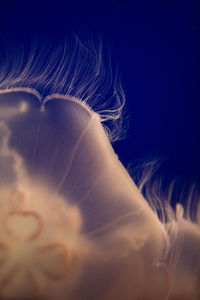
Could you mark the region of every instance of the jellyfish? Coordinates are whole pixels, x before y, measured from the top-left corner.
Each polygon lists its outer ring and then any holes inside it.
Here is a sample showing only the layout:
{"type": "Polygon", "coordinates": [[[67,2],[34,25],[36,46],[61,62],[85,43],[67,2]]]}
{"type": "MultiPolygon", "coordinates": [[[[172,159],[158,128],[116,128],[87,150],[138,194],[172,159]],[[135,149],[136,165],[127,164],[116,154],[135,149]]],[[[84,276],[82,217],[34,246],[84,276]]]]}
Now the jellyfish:
{"type": "Polygon", "coordinates": [[[170,206],[158,201],[164,217],[160,218],[155,205],[143,196],[141,187],[136,185],[112,148],[112,142],[119,138],[125,97],[117,73],[113,74],[110,60],[103,56],[102,45],[85,44],[76,37],[71,43],[54,47],[35,44],[25,51],[17,51],[14,47],[5,51],[7,58],[1,60],[0,97],[0,299],[54,299],[69,300],[90,299],[103,300],[162,299],[200,299],[200,235],[198,205],[196,223],[184,217],[184,209],[181,204],[177,204],[175,213],[170,206]]]}

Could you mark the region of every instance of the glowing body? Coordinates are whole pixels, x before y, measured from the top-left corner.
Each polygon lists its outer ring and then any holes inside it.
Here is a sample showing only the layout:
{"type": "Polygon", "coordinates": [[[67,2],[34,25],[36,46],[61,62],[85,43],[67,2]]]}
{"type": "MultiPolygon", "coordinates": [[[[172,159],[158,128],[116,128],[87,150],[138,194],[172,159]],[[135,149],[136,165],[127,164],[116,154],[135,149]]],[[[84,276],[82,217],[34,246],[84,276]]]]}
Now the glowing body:
{"type": "Polygon", "coordinates": [[[200,238],[199,225],[183,220],[181,213],[177,211],[177,219],[166,224],[162,223],[140,192],[120,162],[113,149],[102,125],[100,115],[94,112],[91,107],[74,96],[53,94],[44,98],[34,89],[24,88],[1,89],[0,98],[0,299],[74,299],[116,300],[149,299],[184,299],[185,295],[191,299],[198,299],[199,293],[198,277],[199,267],[199,260],[200,238]],[[191,238],[193,249],[186,253],[185,246],[191,238]],[[188,265],[185,265],[184,257],[187,257],[188,265]],[[192,269],[196,263],[197,267],[193,273],[192,269]],[[189,281],[189,288],[185,285],[189,281]]]}
{"type": "MultiPolygon", "coordinates": [[[[2,108],[7,110],[8,114],[2,124],[2,132],[4,126],[4,132],[2,149],[7,148],[8,152],[2,153],[1,162],[7,157],[8,161],[14,161],[9,168],[13,178],[1,198],[1,241],[2,255],[8,255],[7,259],[10,263],[3,262],[5,267],[1,269],[2,287],[2,295],[5,297],[10,294],[14,297],[15,289],[11,285],[18,273],[22,274],[21,268],[25,270],[36,286],[36,295],[49,299],[52,295],[48,289],[48,282],[43,284],[38,275],[33,275],[41,265],[35,264],[42,249],[49,247],[45,254],[50,256],[44,268],[50,269],[49,273],[56,278],[56,269],[51,268],[51,260],[57,243],[65,249],[69,260],[66,266],[66,279],[63,274],[60,279],[65,287],[62,295],[63,299],[72,298],[77,299],[88,292],[91,298],[109,299],[110,295],[118,295],[123,288],[133,289],[132,294],[139,295],[138,284],[138,272],[142,278],[146,277],[146,272],[163,272],[156,265],[163,254],[165,245],[164,230],[158,219],[145,201],[114,153],[112,148],[100,122],[98,115],[76,100],[53,96],[46,103],[41,112],[39,102],[31,91],[23,92],[14,90],[0,94],[2,108]],[[71,278],[80,268],[80,264],[85,263],[84,272],[95,262],[95,269],[83,280],[90,281],[90,291],[85,291],[87,284],[81,288],[81,295],[77,292],[80,288],[82,279],[74,284],[71,278]],[[107,281],[96,282],[95,271],[100,277],[109,271],[113,277],[112,285],[105,288],[107,281]],[[23,106],[27,108],[9,118],[9,107],[16,111],[23,106]],[[19,269],[15,275],[7,274],[9,267],[13,273],[17,265],[19,269]],[[75,289],[75,296],[70,296],[70,289],[75,289]],[[129,283],[120,277],[132,278],[129,283]],[[112,273],[114,268],[118,269],[117,275],[112,273]],[[14,260],[10,259],[9,254],[11,250],[14,260]],[[36,243],[36,255],[32,253],[36,243]],[[12,98],[16,99],[12,108],[12,98]],[[145,258],[147,250],[149,258],[145,258]],[[91,291],[95,284],[95,291],[91,291]],[[105,269],[101,270],[103,263],[105,269]],[[138,269],[136,277],[135,268],[138,269]],[[117,286],[113,284],[117,280],[117,286]],[[116,287],[120,285],[120,290],[116,287]]],[[[63,272],[64,265],[60,263],[61,270],[57,270],[58,274],[63,272]]],[[[165,274],[163,274],[163,288],[165,288],[165,274]]],[[[22,281],[21,285],[28,286],[22,281]]],[[[151,284],[148,290],[152,288],[151,284]]]]}

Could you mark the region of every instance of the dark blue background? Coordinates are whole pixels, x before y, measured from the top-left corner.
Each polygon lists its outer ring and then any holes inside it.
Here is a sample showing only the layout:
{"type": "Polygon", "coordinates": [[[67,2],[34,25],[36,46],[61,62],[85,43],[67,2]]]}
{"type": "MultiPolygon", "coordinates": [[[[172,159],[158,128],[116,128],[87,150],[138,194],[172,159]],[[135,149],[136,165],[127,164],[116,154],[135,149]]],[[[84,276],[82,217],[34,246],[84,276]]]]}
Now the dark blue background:
{"type": "Polygon", "coordinates": [[[69,1],[8,1],[1,1],[0,33],[2,37],[26,39],[30,34],[35,33],[46,36],[53,40],[58,40],[75,32],[82,38],[90,36],[100,36],[111,49],[113,60],[117,62],[127,100],[126,110],[130,120],[130,125],[125,139],[114,144],[115,149],[122,161],[126,166],[133,160],[150,155],[166,159],[161,168],[161,172],[167,180],[181,175],[187,183],[194,179],[200,179],[200,143],[199,139],[200,129],[200,92],[199,83],[200,79],[199,42],[200,35],[198,20],[200,16],[198,4],[198,0],[178,1],[163,0],[153,1],[149,0],[141,1],[130,0],[86,1],[73,0],[69,1]]]}

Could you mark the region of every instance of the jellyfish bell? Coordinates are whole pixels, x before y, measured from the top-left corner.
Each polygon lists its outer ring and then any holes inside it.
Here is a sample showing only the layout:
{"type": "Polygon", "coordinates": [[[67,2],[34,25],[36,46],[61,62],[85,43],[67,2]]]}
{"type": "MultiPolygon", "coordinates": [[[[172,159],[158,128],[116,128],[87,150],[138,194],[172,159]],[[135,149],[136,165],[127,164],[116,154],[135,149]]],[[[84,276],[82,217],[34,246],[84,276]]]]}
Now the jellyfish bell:
{"type": "MultiPolygon", "coordinates": [[[[10,260],[9,267],[5,264],[1,270],[2,282],[2,294],[4,298],[15,292],[15,285],[24,284],[23,280],[12,275],[16,268],[15,264],[20,264],[20,268],[26,266],[26,270],[37,288],[38,292],[46,297],[50,297],[45,279],[42,289],[38,284],[35,273],[45,269],[54,277],[53,262],[58,265],[58,273],[64,274],[62,260],[64,256],[56,252],[56,245],[64,251],[76,261],[70,270],[70,259],[66,279],[61,278],[66,290],[63,299],[67,299],[73,286],[73,277],[79,273],[82,265],[84,270],[91,269],[91,273],[80,281],[79,288],[74,283],[75,288],[75,299],[80,297],[77,290],[81,289],[83,294],[97,297],[97,289],[103,290],[100,299],[114,297],[116,287],[108,288],[105,281],[99,282],[98,278],[107,271],[111,280],[117,281],[122,296],[124,281],[121,277],[129,273],[135,276],[132,269],[137,268],[142,278],[144,265],[142,257],[156,244],[155,251],[151,251],[148,259],[145,259],[146,269],[156,271],[156,267],[151,268],[152,261],[156,266],[157,260],[164,250],[165,232],[159,221],[143,198],[119,161],[112,148],[108,138],[101,124],[100,117],[87,106],[78,100],[68,96],[52,95],[41,101],[35,91],[20,89],[1,91],[0,104],[7,113],[1,122],[4,127],[4,148],[8,150],[2,154],[2,161],[6,154],[12,162],[10,168],[13,175],[5,186],[6,196],[1,202],[1,223],[2,227],[1,244],[10,249],[8,253],[13,252],[14,258],[10,260]],[[45,266],[38,264],[35,271],[32,264],[41,252],[45,255],[50,257],[45,266]],[[85,288],[93,278],[96,287],[85,288]],[[121,268],[125,269],[116,276],[113,271],[121,268]],[[70,282],[72,287],[67,287],[66,281],[70,282]],[[24,262],[24,256],[29,257],[24,262]],[[12,113],[9,117],[9,108],[12,113]],[[32,253],[35,248],[36,254],[32,253]]],[[[126,286],[130,289],[132,285],[132,281],[126,286]]],[[[134,294],[139,292],[135,286],[134,294]]],[[[22,294],[16,295],[19,299],[22,294]]]]}
{"type": "MultiPolygon", "coordinates": [[[[122,299],[166,299],[175,294],[177,281],[172,277],[184,274],[179,267],[173,269],[174,265],[184,267],[184,255],[176,255],[175,261],[172,244],[181,252],[190,235],[195,242],[194,253],[198,259],[198,225],[185,233],[188,226],[172,226],[173,222],[166,224],[161,222],[141,193],[119,160],[112,147],[110,141],[115,135],[116,126],[112,124],[110,132],[104,125],[103,121],[112,121],[120,118],[124,100],[124,94],[116,80],[106,84],[114,89],[112,94],[115,100],[115,105],[111,110],[104,104],[104,109],[95,111],[89,100],[94,98],[98,108],[103,94],[102,86],[105,86],[101,57],[95,53],[92,60],[88,51],[81,47],[77,51],[85,55],[76,55],[77,47],[65,65],[62,64],[66,55],[66,48],[58,60],[61,64],[47,62],[39,72],[33,61],[40,61],[34,55],[25,62],[19,73],[16,63],[9,74],[5,66],[0,95],[0,299],[95,299],[99,300],[122,299]],[[171,240],[176,228],[183,229],[184,241],[180,248],[178,234],[171,240]],[[86,63],[83,68],[80,56],[86,63]],[[44,84],[41,89],[41,78],[44,84]]],[[[198,293],[198,287],[195,280],[195,298],[198,293]]],[[[188,265],[191,266],[195,263],[192,257],[188,265]]],[[[187,281],[184,275],[183,282],[187,281]]]]}

